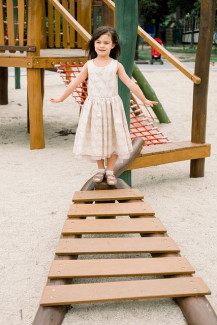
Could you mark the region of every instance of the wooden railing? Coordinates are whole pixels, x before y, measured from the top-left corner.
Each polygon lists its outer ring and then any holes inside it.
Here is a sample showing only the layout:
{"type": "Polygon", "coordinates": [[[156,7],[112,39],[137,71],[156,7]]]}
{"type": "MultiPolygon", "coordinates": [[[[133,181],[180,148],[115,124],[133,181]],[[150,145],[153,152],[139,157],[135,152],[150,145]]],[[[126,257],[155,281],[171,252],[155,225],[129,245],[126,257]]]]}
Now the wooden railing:
{"type": "Polygon", "coordinates": [[[81,48],[85,48],[86,41],[88,40],[86,36],[87,32],[91,33],[91,10],[92,2],[90,1],[60,0],[48,1],[48,2],[48,46],[51,48],[57,47],[70,48],[76,47],[81,48]],[[64,15],[62,20],[60,14],[64,15]],[[81,25],[85,27],[85,31],[81,26],[81,25]]]}
{"type": "Polygon", "coordinates": [[[26,0],[17,0],[16,6],[14,6],[14,1],[10,0],[4,1],[0,0],[0,50],[2,51],[9,50],[13,52],[17,50],[22,51],[30,51],[34,50],[33,47],[26,47],[26,41],[24,32],[26,28],[26,0]]]}
{"type": "MultiPolygon", "coordinates": [[[[146,32],[140,27],[138,27],[138,33],[145,41],[159,52],[171,63],[177,68],[185,75],[196,84],[200,84],[201,80],[200,77],[199,77],[195,75],[189,70],[176,58],[161,45],[157,42],[146,32]]],[[[115,3],[111,0],[103,0],[114,12],[115,10],[115,3]]]]}
{"type": "MultiPolygon", "coordinates": [[[[91,26],[91,13],[92,1],[63,0],[54,0],[52,1],[43,1],[42,8],[42,13],[41,48],[56,48],[72,48],[76,47],[81,48],[85,48],[86,42],[90,38],[91,26]]],[[[4,53],[7,49],[12,52],[21,51],[35,51],[35,46],[26,46],[27,42],[27,16],[32,15],[31,6],[27,6],[27,0],[0,0],[0,51],[4,53]]]]}

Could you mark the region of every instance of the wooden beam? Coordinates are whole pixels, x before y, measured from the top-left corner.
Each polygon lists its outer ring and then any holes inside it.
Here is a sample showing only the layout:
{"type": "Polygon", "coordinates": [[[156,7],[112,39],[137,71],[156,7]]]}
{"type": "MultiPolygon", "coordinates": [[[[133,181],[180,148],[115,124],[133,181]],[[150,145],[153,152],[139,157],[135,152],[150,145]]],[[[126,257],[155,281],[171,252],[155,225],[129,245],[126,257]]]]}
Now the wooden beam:
{"type": "Polygon", "coordinates": [[[24,52],[22,51],[30,52],[34,52],[36,51],[36,47],[34,46],[17,46],[13,45],[15,46],[7,45],[0,45],[0,51],[11,51],[15,52],[17,51],[24,52]]]}
{"type": "Polygon", "coordinates": [[[127,169],[134,169],[165,164],[170,163],[187,160],[191,160],[201,158],[210,157],[210,148],[211,148],[210,144],[193,144],[189,141],[189,146],[186,142],[185,146],[172,148],[172,144],[168,150],[164,149],[164,145],[158,145],[158,148],[153,148],[153,153],[151,148],[147,148],[147,151],[142,153],[141,156],[137,157],[127,169]],[[159,152],[159,146],[163,148],[159,152]]]}
{"type": "MultiPolygon", "coordinates": [[[[201,77],[202,81],[200,85],[194,85],[193,98],[192,130],[192,134],[191,141],[197,143],[205,143],[206,133],[207,104],[208,85],[209,79],[209,72],[210,58],[213,41],[213,36],[215,23],[216,1],[214,0],[201,0],[200,23],[200,30],[197,51],[196,56],[195,69],[195,73],[201,77]]],[[[198,159],[191,162],[190,173],[190,177],[204,177],[204,168],[205,160],[198,159]]]]}
{"type": "Polygon", "coordinates": [[[8,103],[8,67],[4,67],[0,66],[0,105],[7,105],[8,103]]]}

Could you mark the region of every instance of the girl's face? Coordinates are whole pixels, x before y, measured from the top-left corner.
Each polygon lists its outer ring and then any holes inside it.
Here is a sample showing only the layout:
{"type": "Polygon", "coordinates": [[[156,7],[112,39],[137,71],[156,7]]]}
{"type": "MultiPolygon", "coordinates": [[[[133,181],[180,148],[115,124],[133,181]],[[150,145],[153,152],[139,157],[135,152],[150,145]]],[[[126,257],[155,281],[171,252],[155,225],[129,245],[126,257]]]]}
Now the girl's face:
{"type": "Polygon", "coordinates": [[[115,44],[113,44],[111,36],[108,34],[102,34],[94,43],[95,50],[96,52],[98,57],[107,58],[109,57],[111,49],[114,48],[115,44]]]}

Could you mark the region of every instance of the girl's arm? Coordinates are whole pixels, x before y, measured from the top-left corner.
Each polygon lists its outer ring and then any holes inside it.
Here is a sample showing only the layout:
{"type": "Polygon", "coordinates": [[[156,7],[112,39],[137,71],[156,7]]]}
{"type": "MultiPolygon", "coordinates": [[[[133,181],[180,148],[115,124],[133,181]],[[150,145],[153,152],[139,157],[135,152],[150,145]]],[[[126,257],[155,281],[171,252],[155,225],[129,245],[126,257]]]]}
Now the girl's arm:
{"type": "Polygon", "coordinates": [[[143,104],[153,107],[155,105],[159,103],[157,102],[148,100],[144,95],[141,90],[135,82],[128,77],[122,64],[118,62],[118,68],[117,72],[118,76],[121,80],[136,96],[137,97],[143,102],[143,104]]]}
{"type": "Polygon", "coordinates": [[[58,103],[64,101],[71,93],[72,95],[73,90],[81,84],[88,76],[88,73],[87,64],[86,62],[81,71],[75,79],[71,82],[70,83],[66,89],[60,97],[56,98],[51,98],[50,101],[56,103],[58,103]]]}

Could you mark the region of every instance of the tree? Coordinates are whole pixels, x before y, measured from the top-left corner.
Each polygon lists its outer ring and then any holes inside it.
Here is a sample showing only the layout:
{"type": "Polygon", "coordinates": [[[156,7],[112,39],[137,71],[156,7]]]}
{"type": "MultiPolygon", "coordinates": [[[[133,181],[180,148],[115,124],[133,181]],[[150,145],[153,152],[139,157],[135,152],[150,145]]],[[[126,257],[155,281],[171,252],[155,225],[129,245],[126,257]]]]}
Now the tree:
{"type": "Polygon", "coordinates": [[[138,1],[139,7],[139,23],[142,28],[145,29],[148,24],[154,24],[155,26],[155,34],[158,34],[159,30],[159,25],[164,21],[166,16],[170,13],[169,10],[167,3],[169,1],[162,0],[158,0],[154,1],[150,0],[140,0],[138,1]]]}

